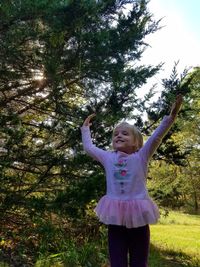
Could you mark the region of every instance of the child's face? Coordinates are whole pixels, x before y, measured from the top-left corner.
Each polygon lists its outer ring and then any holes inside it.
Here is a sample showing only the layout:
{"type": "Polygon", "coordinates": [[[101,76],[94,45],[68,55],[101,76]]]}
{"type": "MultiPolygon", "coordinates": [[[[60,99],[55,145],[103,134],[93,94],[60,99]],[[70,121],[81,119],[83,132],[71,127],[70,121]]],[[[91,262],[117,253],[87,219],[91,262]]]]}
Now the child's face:
{"type": "Polygon", "coordinates": [[[120,151],[124,152],[128,154],[135,152],[135,139],[132,131],[129,127],[123,126],[118,126],[120,127],[116,127],[114,131],[112,140],[113,146],[113,147],[116,151],[120,151]]]}

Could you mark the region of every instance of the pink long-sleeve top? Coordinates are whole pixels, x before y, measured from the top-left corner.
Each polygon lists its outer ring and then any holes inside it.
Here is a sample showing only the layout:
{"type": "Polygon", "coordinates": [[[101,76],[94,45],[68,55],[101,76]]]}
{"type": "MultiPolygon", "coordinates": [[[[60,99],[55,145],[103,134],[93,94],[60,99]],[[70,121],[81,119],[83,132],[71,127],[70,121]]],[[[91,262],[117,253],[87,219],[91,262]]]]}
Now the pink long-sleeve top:
{"type": "Polygon", "coordinates": [[[89,127],[85,126],[81,127],[83,146],[85,151],[93,158],[101,163],[105,169],[106,177],[106,194],[99,201],[95,210],[101,222],[108,224],[123,225],[129,228],[137,227],[146,225],[156,223],[159,217],[159,213],[157,205],[150,199],[146,185],[146,181],[149,161],[173,123],[173,120],[171,116],[165,116],[161,123],[139,151],[131,154],[127,154],[119,151],[106,151],[95,146],[92,141],[89,127]]]}

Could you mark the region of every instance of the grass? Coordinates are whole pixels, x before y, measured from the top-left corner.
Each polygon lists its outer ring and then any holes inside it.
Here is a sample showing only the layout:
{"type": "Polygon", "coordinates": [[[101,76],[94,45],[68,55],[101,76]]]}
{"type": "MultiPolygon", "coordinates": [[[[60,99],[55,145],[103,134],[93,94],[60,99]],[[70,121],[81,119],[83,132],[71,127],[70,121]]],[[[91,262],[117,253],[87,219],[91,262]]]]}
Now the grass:
{"type": "Polygon", "coordinates": [[[159,224],[151,226],[151,244],[150,263],[150,267],[189,267],[200,267],[200,216],[194,215],[185,214],[177,212],[170,212],[166,218],[161,218],[159,224]]]}
{"type": "Polygon", "coordinates": [[[200,215],[192,215],[176,211],[170,211],[168,215],[169,216],[161,216],[159,223],[162,224],[172,224],[187,225],[191,225],[200,226],[200,215]]]}
{"type": "MultiPolygon", "coordinates": [[[[171,211],[167,217],[162,216],[160,220],[159,224],[151,226],[151,245],[149,261],[149,267],[200,267],[200,216],[191,215],[178,212],[171,211]]],[[[92,267],[103,266],[103,262],[106,262],[106,234],[102,239],[105,241],[99,247],[99,253],[103,247],[102,261],[102,265],[98,263],[93,262],[92,264],[86,263],[88,261],[78,266],[85,267],[92,267]]],[[[86,247],[86,255],[89,260],[89,255],[90,253],[93,259],[94,255],[94,249],[89,247],[89,251],[86,247]]],[[[63,267],[70,266],[63,262],[63,264],[59,265],[54,264],[46,265],[48,267],[63,267]]],[[[98,245],[101,243],[99,241],[98,245]]]]}
{"type": "MultiPolygon", "coordinates": [[[[151,226],[151,244],[149,262],[149,267],[200,267],[200,216],[196,215],[192,215],[170,211],[167,217],[162,216],[159,223],[151,226]]],[[[78,247],[74,243],[70,243],[66,240],[65,244],[63,244],[63,249],[57,254],[45,256],[46,255],[41,255],[34,267],[100,267],[107,266],[107,235],[105,229],[107,228],[103,228],[101,240],[93,242],[90,241],[85,243],[78,247]]],[[[10,266],[0,261],[0,267],[10,267],[10,266]]]]}

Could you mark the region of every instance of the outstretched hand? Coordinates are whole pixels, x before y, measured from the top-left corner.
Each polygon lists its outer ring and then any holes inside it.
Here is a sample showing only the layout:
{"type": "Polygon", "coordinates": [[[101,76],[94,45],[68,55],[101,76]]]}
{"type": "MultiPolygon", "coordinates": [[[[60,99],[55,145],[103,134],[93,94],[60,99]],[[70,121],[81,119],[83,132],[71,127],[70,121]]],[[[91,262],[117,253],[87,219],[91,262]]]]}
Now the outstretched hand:
{"type": "Polygon", "coordinates": [[[85,119],[85,120],[83,124],[83,126],[89,126],[89,127],[93,124],[90,122],[92,118],[96,116],[96,114],[94,113],[90,115],[85,119]]]}
{"type": "Polygon", "coordinates": [[[178,96],[177,94],[176,100],[173,104],[171,108],[171,110],[170,115],[174,118],[176,117],[181,108],[183,100],[183,97],[180,93],[178,96]]]}

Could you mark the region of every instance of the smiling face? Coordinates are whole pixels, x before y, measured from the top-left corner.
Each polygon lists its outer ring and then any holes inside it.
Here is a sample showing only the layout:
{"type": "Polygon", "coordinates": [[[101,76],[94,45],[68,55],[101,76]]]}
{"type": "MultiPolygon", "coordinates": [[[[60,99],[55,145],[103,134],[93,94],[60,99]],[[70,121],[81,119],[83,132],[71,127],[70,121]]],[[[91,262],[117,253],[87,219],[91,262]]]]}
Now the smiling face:
{"type": "Polygon", "coordinates": [[[143,145],[143,139],[142,135],[138,129],[134,126],[126,122],[123,122],[119,124],[114,130],[112,139],[113,147],[116,151],[121,151],[126,153],[129,154],[133,153],[139,150],[143,145]]]}
{"type": "Polygon", "coordinates": [[[116,151],[120,151],[124,152],[128,154],[135,152],[135,138],[131,129],[128,127],[124,125],[120,125],[122,126],[117,126],[114,131],[113,135],[112,144],[113,142],[113,147],[116,151]]]}

